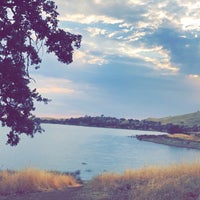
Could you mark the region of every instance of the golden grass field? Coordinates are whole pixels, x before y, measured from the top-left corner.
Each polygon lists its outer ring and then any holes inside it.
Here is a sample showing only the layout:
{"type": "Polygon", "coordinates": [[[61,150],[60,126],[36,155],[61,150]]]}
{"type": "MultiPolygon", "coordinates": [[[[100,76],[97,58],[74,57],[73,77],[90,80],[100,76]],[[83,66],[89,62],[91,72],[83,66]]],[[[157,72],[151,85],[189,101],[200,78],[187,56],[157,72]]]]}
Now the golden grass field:
{"type": "Polygon", "coordinates": [[[0,192],[3,198],[7,200],[27,200],[31,199],[44,200],[51,200],[55,199],[64,200],[200,200],[200,163],[195,163],[191,164],[185,164],[173,165],[166,167],[146,167],[142,169],[134,170],[126,170],[123,174],[109,173],[105,173],[95,177],[87,183],[83,183],[83,187],[72,187],[79,185],[73,177],[60,174],[30,169],[25,170],[18,172],[12,172],[4,171],[0,173],[0,192]],[[15,193],[18,195],[13,196],[11,195],[15,193]],[[33,192],[37,191],[37,193],[33,192]]]}
{"type": "Polygon", "coordinates": [[[31,169],[25,169],[21,171],[1,171],[0,174],[0,194],[2,195],[6,195],[14,193],[34,192],[37,191],[45,191],[63,189],[70,186],[77,186],[79,185],[75,179],[75,178],[69,175],[66,175],[53,172],[49,172],[30,168],[31,169]]]}
{"type": "Polygon", "coordinates": [[[96,190],[101,191],[104,195],[106,194],[114,199],[140,200],[200,200],[200,163],[194,163],[192,164],[186,164],[174,165],[167,167],[147,167],[142,169],[136,170],[128,170],[121,174],[117,174],[113,173],[103,174],[97,177],[90,181],[90,186],[96,190]]]}
{"type": "Polygon", "coordinates": [[[193,133],[187,134],[181,133],[178,133],[174,134],[168,134],[168,137],[173,138],[177,138],[186,140],[191,141],[193,141],[200,142],[200,134],[198,133],[193,133]]]}

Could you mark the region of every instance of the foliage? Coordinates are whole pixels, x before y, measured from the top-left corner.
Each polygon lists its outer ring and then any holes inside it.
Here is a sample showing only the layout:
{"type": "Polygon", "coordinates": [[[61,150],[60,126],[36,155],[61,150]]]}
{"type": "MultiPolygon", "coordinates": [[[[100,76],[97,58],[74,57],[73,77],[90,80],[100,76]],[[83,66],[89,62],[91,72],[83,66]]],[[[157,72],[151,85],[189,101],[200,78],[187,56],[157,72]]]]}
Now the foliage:
{"type": "Polygon", "coordinates": [[[8,135],[8,139],[7,143],[11,145],[16,145],[19,141],[21,132],[33,137],[34,133],[43,131],[42,130],[38,121],[34,120],[34,116],[31,112],[35,110],[34,101],[37,101],[47,103],[48,99],[44,98],[38,93],[36,89],[32,90],[28,87],[31,80],[29,73],[29,68],[34,66],[37,70],[41,61],[39,53],[44,46],[46,47],[48,53],[54,52],[59,61],[68,64],[72,62],[72,57],[74,48],[80,48],[81,36],[79,35],[75,35],[58,28],[58,12],[56,11],[57,7],[53,1],[47,0],[1,0],[0,11],[0,120],[3,126],[7,125],[11,129],[8,135]]]}
{"type": "Polygon", "coordinates": [[[59,119],[47,118],[37,119],[44,123],[64,124],[73,125],[89,126],[96,127],[119,128],[124,129],[141,130],[152,131],[167,132],[172,134],[177,133],[200,132],[200,127],[197,123],[193,126],[189,126],[182,124],[178,125],[170,123],[166,124],[163,124],[159,121],[154,121],[142,120],[118,118],[112,117],[98,116],[96,117],[86,116],[84,117],[75,118],[63,119],[59,119]]]}

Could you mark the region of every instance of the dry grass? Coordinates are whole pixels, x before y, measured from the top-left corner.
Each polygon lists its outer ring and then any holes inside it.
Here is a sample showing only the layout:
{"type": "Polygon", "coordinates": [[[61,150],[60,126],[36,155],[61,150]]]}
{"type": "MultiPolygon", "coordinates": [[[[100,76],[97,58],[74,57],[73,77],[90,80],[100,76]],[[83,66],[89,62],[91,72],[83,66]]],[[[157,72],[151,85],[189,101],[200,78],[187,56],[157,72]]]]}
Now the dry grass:
{"type": "Polygon", "coordinates": [[[70,186],[78,186],[78,184],[74,177],[73,177],[69,175],[61,174],[53,172],[49,172],[35,169],[24,169],[26,170],[18,171],[1,171],[0,174],[0,193],[1,195],[5,195],[15,193],[33,192],[37,191],[58,190],[63,189],[70,186]]]}
{"type": "MultiPolygon", "coordinates": [[[[59,199],[90,200],[88,199],[97,200],[168,200],[200,200],[200,163],[195,163],[191,164],[184,164],[174,165],[167,167],[148,167],[137,170],[126,170],[123,174],[109,173],[105,173],[94,178],[89,183],[85,183],[84,187],[73,191],[65,190],[65,193],[56,193],[59,197],[59,199]]],[[[71,177],[57,173],[53,173],[31,169],[18,172],[14,172],[4,171],[0,173],[0,194],[4,194],[27,192],[63,189],[69,186],[77,186],[77,182],[71,177]]],[[[42,196],[45,193],[41,193],[42,196]]],[[[8,196],[10,200],[11,196],[8,196]]],[[[15,195],[13,199],[15,199],[15,195]]]]}
{"type": "Polygon", "coordinates": [[[121,174],[112,174],[106,173],[96,177],[89,183],[91,190],[95,190],[102,194],[112,197],[113,200],[121,199],[134,200],[169,200],[173,199],[180,200],[193,200],[200,199],[200,166],[199,162],[194,164],[185,164],[175,165],[167,167],[148,167],[143,169],[137,170],[129,170],[120,175],[121,174]]]}
{"type": "Polygon", "coordinates": [[[172,138],[176,138],[185,140],[194,141],[198,141],[199,143],[200,139],[200,136],[196,134],[183,134],[179,133],[181,134],[178,133],[176,134],[168,134],[168,137],[172,138]]]}

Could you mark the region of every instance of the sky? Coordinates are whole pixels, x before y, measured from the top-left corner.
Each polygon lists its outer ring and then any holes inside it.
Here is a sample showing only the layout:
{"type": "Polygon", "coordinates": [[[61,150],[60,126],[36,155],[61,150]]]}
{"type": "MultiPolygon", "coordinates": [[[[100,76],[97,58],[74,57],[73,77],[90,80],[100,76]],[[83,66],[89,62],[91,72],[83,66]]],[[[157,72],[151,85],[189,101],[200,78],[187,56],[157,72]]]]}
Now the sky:
{"type": "Polygon", "coordinates": [[[197,111],[200,107],[200,2],[196,0],[97,0],[75,0],[71,1],[67,0],[54,0],[58,6],[59,18],[59,27],[69,32],[82,35],[81,49],[75,50],[73,58],[75,60],[69,65],[65,65],[59,62],[54,54],[43,54],[41,68],[35,71],[31,74],[35,81],[32,82],[32,87],[36,87],[43,96],[53,100],[47,105],[40,103],[36,103],[35,116],[63,118],[65,117],[94,116],[99,116],[103,114],[105,116],[144,119],[150,117],[163,117],[184,114],[197,111]]]}

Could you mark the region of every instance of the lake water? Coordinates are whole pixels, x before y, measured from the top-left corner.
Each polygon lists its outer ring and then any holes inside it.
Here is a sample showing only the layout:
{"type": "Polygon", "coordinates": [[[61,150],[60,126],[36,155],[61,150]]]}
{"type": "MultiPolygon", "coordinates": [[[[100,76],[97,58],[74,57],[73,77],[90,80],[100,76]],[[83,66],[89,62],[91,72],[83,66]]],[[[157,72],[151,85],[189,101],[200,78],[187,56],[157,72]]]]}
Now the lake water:
{"type": "MultiPolygon", "coordinates": [[[[127,169],[134,169],[152,165],[168,165],[174,163],[199,161],[200,156],[200,150],[173,147],[142,141],[138,141],[135,137],[131,138],[126,136],[134,136],[138,134],[158,134],[158,132],[152,132],[118,129],[96,128],[76,126],[45,124],[41,126],[46,130],[45,133],[35,135],[34,139],[24,136],[17,147],[12,147],[4,144],[7,138],[1,135],[0,156],[0,169],[11,169],[16,170],[23,169],[27,167],[33,167],[47,170],[70,171],[80,170],[82,179],[87,180],[105,171],[116,172],[122,172],[127,169]]],[[[4,132],[6,133],[7,129],[1,127],[1,133],[4,132]]]]}

